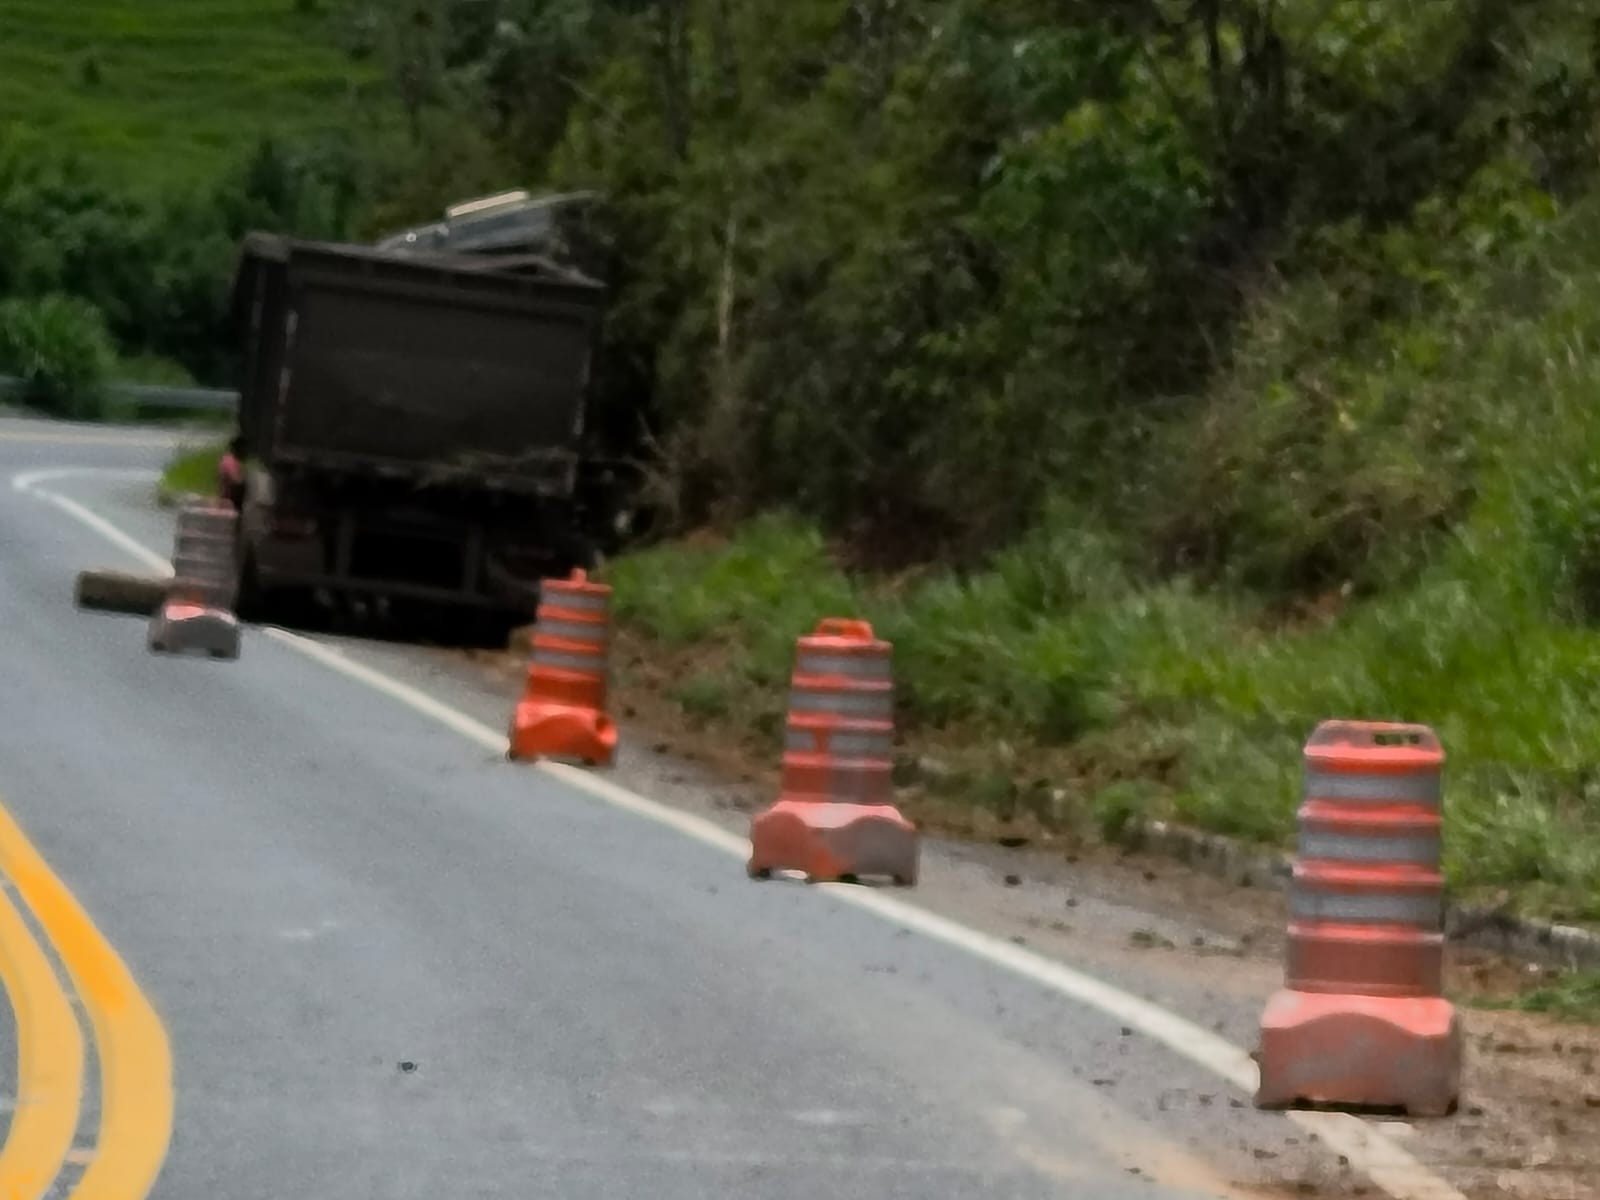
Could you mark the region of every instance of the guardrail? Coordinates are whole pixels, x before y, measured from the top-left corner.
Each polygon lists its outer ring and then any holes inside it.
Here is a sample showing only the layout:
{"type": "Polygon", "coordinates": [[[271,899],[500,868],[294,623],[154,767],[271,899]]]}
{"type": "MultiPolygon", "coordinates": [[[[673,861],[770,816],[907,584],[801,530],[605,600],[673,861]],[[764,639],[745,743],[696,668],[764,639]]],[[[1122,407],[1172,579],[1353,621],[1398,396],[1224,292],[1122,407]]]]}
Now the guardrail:
{"type": "MultiPolygon", "coordinates": [[[[129,404],[141,410],[156,409],[232,412],[237,410],[238,393],[230,390],[157,385],[113,384],[107,387],[107,395],[113,400],[129,404]]],[[[14,376],[0,375],[0,399],[8,398],[22,393],[24,380],[14,376]]]]}

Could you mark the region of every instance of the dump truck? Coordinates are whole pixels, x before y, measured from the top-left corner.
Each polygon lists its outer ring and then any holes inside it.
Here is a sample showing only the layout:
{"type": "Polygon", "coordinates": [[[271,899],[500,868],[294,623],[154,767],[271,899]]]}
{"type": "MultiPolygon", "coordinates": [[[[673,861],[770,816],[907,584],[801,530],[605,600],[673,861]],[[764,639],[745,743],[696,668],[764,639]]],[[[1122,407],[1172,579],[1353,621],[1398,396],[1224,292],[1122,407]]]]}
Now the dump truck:
{"type": "Polygon", "coordinates": [[[534,255],[506,258],[413,254],[252,234],[242,244],[232,301],[243,354],[238,425],[248,461],[240,526],[240,610],[253,619],[286,619],[312,600],[370,602],[427,611],[472,609],[492,618],[525,619],[536,602],[539,579],[586,564],[615,513],[607,464],[585,458],[585,401],[605,293],[600,283],[534,255]]]}

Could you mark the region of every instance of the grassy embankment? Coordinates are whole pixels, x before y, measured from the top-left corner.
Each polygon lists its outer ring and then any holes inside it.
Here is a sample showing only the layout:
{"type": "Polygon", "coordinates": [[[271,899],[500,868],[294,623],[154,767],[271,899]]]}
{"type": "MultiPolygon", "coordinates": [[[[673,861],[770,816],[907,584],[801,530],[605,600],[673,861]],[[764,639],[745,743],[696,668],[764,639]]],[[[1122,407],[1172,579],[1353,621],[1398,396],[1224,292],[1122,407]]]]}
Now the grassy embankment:
{"type": "Polygon", "coordinates": [[[353,64],[328,36],[329,18],[322,6],[282,0],[76,0],[70,5],[37,0],[0,0],[0,122],[53,147],[65,148],[97,167],[111,168],[140,188],[209,184],[237,163],[252,142],[264,132],[292,137],[334,129],[349,120],[351,90],[374,78],[376,71],[353,64]]]}
{"type": "Polygon", "coordinates": [[[1389,325],[1325,361],[1304,354],[1322,295],[1316,280],[1267,301],[1255,315],[1234,368],[1186,417],[1151,440],[1134,506],[1155,528],[1213,497],[1247,533],[1234,557],[1270,557],[1323,535],[1342,513],[1317,510],[1315,497],[1381,497],[1377,511],[1437,510],[1414,544],[1315,602],[1288,611],[1233,581],[1150,572],[1135,520],[1110,525],[1083,504],[1059,506],[1027,537],[972,574],[938,569],[890,577],[846,571],[814,528],[777,514],[743,525],[726,538],[702,536],[646,549],[612,565],[620,622],[647,648],[648,673],[634,666],[632,684],[657,686],[689,719],[742,739],[754,753],[776,760],[793,638],[825,615],[865,614],[894,645],[906,756],[931,755],[949,767],[906,792],[909,812],[992,831],[1022,823],[1119,837],[1136,817],[1163,817],[1273,845],[1291,842],[1300,744],[1318,720],[1334,716],[1425,721],[1447,746],[1447,874],[1457,896],[1570,920],[1600,923],[1600,516],[1600,223],[1580,210],[1502,260],[1487,260],[1451,288],[1452,303],[1389,325]],[[1331,439],[1311,416],[1336,409],[1331,439]],[[1338,486],[1313,487],[1320,470],[1338,486]]]}

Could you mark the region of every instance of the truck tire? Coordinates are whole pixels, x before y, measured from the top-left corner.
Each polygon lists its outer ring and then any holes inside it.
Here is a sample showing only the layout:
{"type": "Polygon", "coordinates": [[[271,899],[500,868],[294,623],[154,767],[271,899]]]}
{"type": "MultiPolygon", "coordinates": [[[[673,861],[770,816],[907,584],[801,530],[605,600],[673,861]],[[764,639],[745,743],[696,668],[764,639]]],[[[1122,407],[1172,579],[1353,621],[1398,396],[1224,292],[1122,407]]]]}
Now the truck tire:
{"type": "Polygon", "coordinates": [[[236,612],[241,620],[252,623],[261,623],[266,619],[264,613],[264,598],[254,556],[244,551],[240,556],[240,562],[236,603],[236,612]]]}
{"type": "Polygon", "coordinates": [[[295,628],[309,627],[313,623],[316,607],[309,589],[294,587],[269,588],[262,586],[253,555],[246,555],[240,572],[236,610],[240,619],[251,624],[275,624],[295,628]]]}

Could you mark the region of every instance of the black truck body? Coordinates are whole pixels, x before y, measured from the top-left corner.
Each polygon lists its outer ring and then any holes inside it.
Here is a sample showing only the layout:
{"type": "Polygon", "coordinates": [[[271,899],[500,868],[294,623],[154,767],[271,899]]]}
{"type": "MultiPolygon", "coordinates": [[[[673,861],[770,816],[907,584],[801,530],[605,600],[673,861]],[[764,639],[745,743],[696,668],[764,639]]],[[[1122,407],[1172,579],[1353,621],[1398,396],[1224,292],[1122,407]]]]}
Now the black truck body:
{"type": "Polygon", "coordinates": [[[542,576],[582,564],[587,557],[583,436],[587,387],[605,293],[599,284],[531,257],[516,261],[404,255],[253,234],[244,243],[235,280],[234,310],[243,350],[239,427],[249,464],[241,530],[242,606],[266,613],[282,602],[321,593],[468,606],[526,616],[542,576]]]}

